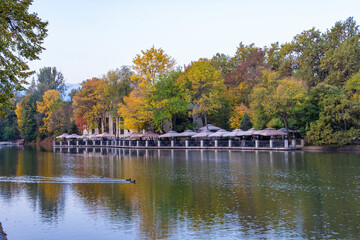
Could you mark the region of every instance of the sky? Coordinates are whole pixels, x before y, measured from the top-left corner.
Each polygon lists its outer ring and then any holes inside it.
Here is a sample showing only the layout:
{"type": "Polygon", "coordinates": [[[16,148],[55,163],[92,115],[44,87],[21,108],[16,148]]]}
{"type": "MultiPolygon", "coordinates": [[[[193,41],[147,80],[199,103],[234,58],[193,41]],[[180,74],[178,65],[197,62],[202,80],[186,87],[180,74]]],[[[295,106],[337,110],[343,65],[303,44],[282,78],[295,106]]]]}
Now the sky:
{"type": "Polygon", "coordinates": [[[259,47],[269,46],[275,42],[283,43],[291,41],[295,35],[314,27],[324,32],[332,27],[336,21],[343,21],[352,16],[360,24],[359,12],[360,8],[360,1],[356,0],[326,0],[304,0],[300,1],[278,0],[267,1],[263,0],[244,1],[240,0],[183,0],[179,1],[167,0],[60,0],[34,0],[29,12],[36,12],[41,19],[49,22],[48,29],[48,35],[43,45],[46,49],[40,55],[40,60],[29,62],[30,69],[37,71],[43,67],[54,66],[63,73],[66,83],[80,83],[93,77],[100,77],[109,71],[124,65],[132,65],[133,58],[143,50],[149,49],[153,46],[161,48],[170,56],[176,60],[177,65],[183,66],[202,58],[210,58],[218,52],[233,56],[240,42],[247,45],[253,43],[259,47]]]}

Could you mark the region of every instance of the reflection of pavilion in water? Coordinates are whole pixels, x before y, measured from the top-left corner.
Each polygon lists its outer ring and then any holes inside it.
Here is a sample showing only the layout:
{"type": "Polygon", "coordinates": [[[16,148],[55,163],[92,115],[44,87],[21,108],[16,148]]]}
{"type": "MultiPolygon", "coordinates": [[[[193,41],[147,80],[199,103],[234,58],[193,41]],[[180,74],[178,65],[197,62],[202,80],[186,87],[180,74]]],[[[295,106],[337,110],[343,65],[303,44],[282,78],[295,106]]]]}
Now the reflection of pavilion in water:
{"type": "MultiPolygon", "coordinates": [[[[259,150],[253,151],[229,150],[190,149],[139,149],[119,148],[97,147],[93,148],[89,147],[83,148],[65,147],[60,148],[53,148],[54,153],[59,153],[82,154],[85,156],[95,156],[99,157],[103,156],[116,155],[151,158],[155,157],[159,158],[166,157],[172,160],[181,153],[184,155],[185,160],[189,160],[189,158],[194,157],[190,153],[196,153],[201,154],[196,158],[200,160],[208,159],[209,155],[208,153],[212,153],[213,157],[209,159],[217,161],[227,159],[231,161],[235,160],[232,153],[242,153],[246,155],[246,153],[255,153],[255,161],[258,162],[259,160],[259,153],[263,154],[268,153],[268,159],[271,164],[274,159],[274,153],[278,154],[281,152],[286,163],[289,161],[289,155],[293,157],[290,158],[294,161],[296,152],[294,151],[263,151],[259,150]]],[[[303,157],[304,152],[300,152],[303,157]]]]}
{"type": "MultiPolygon", "coordinates": [[[[67,208],[62,203],[67,194],[74,192],[83,201],[86,208],[89,212],[99,211],[103,218],[109,219],[115,224],[119,221],[133,221],[137,219],[140,233],[148,238],[171,238],[173,232],[190,228],[200,231],[210,227],[221,230],[221,226],[216,225],[216,221],[224,222],[244,234],[258,232],[286,219],[288,224],[299,224],[298,219],[300,214],[306,214],[309,205],[298,205],[299,201],[289,201],[289,195],[296,196],[306,204],[309,199],[309,195],[317,192],[307,192],[303,195],[306,182],[296,182],[296,185],[284,185],[296,180],[289,172],[301,166],[304,161],[304,152],[262,151],[192,150],[185,149],[179,150],[100,148],[57,148],[54,159],[64,155],[66,164],[61,168],[57,165],[39,165],[36,174],[40,175],[53,174],[64,174],[68,172],[72,175],[80,177],[89,175],[102,176],[109,178],[120,178],[135,177],[139,184],[73,184],[63,189],[56,189],[55,193],[48,192],[53,198],[43,198],[43,204],[52,204],[59,202],[57,208],[67,208]],[[56,172],[45,173],[46,168],[56,172]],[[277,202],[273,200],[276,195],[277,202]]],[[[53,210],[49,208],[45,209],[50,214],[53,210]]],[[[303,228],[306,224],[292,228],[303,228]]]]}

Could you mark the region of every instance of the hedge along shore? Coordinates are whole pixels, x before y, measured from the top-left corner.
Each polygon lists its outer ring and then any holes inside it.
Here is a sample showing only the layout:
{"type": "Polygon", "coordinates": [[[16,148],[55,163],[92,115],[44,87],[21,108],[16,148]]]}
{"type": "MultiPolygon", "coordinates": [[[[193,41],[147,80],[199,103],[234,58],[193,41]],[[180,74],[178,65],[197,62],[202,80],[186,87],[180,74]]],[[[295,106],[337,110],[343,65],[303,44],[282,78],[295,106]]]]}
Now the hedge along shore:
{"type": "Polygon", "coordinates": [[[328,151],[345,152],[360,152],[360,146],[305,146],[301,149],[305,151],[328,151]]]}
{"type": "Polygon", "coordinates": [[[6,234],[3,230],[1,223],[0,221],[0,240],[7,240],[6,234]]]}

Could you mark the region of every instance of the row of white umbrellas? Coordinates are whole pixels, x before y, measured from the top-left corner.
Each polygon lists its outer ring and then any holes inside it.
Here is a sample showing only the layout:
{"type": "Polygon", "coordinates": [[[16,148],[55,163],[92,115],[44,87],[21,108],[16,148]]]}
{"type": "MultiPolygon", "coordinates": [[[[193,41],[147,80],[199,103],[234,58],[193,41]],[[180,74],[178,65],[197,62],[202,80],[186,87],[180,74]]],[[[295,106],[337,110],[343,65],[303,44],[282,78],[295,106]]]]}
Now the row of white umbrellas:
{"type": "MultiPolygon", "coordinates": [[[[191,130],[186,130],[185,132],[179,133],[175,131],[170,131],[167,133],[160,135],[152,132],[140,133],[131,134],[133,133],[124,134],[119,137],[123,139],[127,138],[131,139],[144,138],[171,138],[180,137],[203,138],[230,137],[251,136],[257,135],[264,136],[283,136],[287,135],[285,132],[271,128],[267,128],[263,130],[259,130],[249,129],[248,131],[244,131],[240,129],[236,129],[231,132],[221,129],[210,124],[206,126],[199,129],[202,131],[198,133],[191,130]],[[215,132],[211,131],[218,130],[215,132]]],[[[114,139],[115,135],[111,134],[104,132],[106,133],[92,135],[90,136],[86,134],[81,136],[76,134],[70,134],[65,133],[55,138],[59,139],[63,138],[70,139],[102,139],[100,138],[114,139]]]]}
{"type": "Polygon", "coordinates": [[[66,133],[65,133],[61,135],[56,137],[58,139],[63,139],[61,138],[70,139],[97,139],[106,138],[110,139],[115,138],[115,135],[111,134],[104,132],[106,133],[91,135],[85,134],[81,136],[76,134],[72,134],[70,135],[66,133]]]}

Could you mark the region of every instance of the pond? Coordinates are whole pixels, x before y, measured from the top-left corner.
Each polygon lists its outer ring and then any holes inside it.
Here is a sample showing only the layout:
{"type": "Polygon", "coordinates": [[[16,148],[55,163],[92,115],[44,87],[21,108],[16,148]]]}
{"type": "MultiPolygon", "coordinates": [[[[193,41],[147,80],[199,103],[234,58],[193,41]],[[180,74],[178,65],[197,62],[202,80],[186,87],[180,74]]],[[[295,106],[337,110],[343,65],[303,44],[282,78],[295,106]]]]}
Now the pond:
{"type": "Polygon", "coordinates": [[[353,153],[296,152],[187,150],[149,150],[93,149],[82,151],[55,152],[32,148],[4,147],[0,150],[0,220],[9,240],[18,239],[132,239],[225,239],[294,238],[298,239],[319,238],[333,238],[360,238],[360,155],[353,153]],[[136,184],[128,183],[127,178],[136,179],[136,184]]]}

